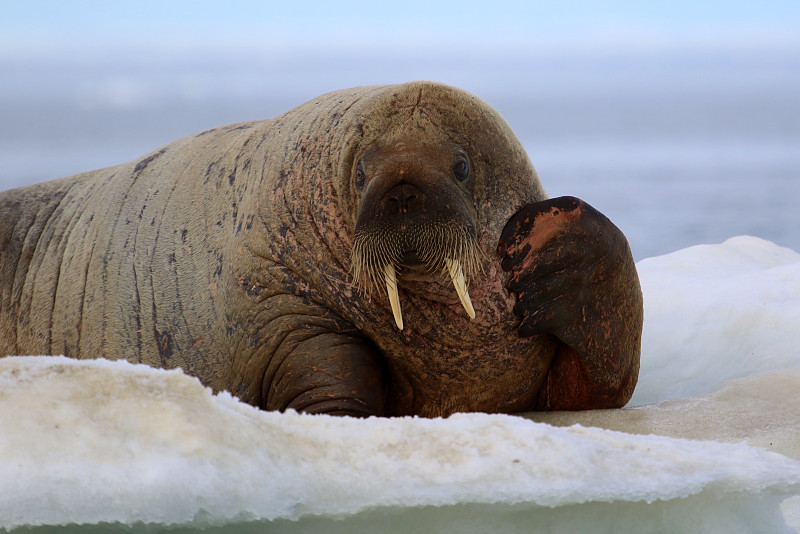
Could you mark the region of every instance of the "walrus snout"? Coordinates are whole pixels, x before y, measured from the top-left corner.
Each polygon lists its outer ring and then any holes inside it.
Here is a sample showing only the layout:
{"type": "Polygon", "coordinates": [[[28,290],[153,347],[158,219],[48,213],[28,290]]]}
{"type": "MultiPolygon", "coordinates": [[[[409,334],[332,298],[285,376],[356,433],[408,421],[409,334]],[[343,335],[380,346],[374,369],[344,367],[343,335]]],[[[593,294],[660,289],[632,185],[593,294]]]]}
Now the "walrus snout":
{"type": "Polygon", "coordinates": [[[385,286],[398,329],[404,328],[400,310],[397,271],[403,268],[445,273],[453,283],[462,304],[470,317],[474,319],[475,313],[467,289],[466,276],[474,272],[479,264],[476,230],[466,186],[465,156],[461,150],[453,146],[413,148],[404,143],[387,149],[376,149],[364,155],[358,164],[355,178],[357,187],[363,191],[356,221],[352,259],[352,270],[355,283],[368,289],[385,286]]]}
{"type": "Polygon", "coordinates": [[[422,189],[411,183],[403,182],[391,188],[387,193],[384,199],[384,204],[383,208],[386,213],[396,213],[401,214],[421,212],[425,211],[425,196],[422,189]]]}

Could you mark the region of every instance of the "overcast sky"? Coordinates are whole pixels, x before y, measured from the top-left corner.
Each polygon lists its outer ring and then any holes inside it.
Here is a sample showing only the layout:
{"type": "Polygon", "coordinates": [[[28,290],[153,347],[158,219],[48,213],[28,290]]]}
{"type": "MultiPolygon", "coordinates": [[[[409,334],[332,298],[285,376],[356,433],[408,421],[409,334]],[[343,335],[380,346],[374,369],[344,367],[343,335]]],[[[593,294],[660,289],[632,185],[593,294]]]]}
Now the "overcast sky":
{"type": "Polygon", "coordinates": [[[796,0],[773,1],[697,0],[650,1],[594,0],[523,1],[493,0],[376,2],[372,1],[273,2],[234,0],[216,2],[191,0],[171,1],[5,0],[0,19],[0,53],[8,59],[80,53],[95,56],[125,48],[138,49],[153,47],[178,53],[199,47],[238,48],[264,51],[309,48],[373,50],[377,48],[423,49],[434,46],[455,50],[488,51],[522,49],[550,53],[555,50],[600,51],[702,46],[793,47],[800,44],[800,2],[796,0]]]}

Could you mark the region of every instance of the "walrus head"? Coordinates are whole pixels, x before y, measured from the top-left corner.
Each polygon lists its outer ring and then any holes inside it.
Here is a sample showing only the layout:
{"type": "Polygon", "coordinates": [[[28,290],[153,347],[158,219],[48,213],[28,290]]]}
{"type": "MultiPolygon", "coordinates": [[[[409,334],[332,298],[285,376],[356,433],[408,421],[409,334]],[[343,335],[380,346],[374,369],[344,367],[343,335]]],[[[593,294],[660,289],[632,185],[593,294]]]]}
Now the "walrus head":
{"type": "MultiPolygon", "coordinates": [[[[332,182],[314,181],[314,187],[300,190],[317,195],[309,212],[323,237],[333,245],[337,265],[350,266],[345,279],[369,299],[351,301],[352,308],[342,310],[362,328],[372,324],[390,308],[398,328],[403,329],[402,303],[410,318],[443,317],[441,310],[456,313],[458,300],[483,333],[503,331],[497,321],[508,314],[514,298],[503,291],[496,252],[500,235],[509,218],[526,203],[547,197],[524,149],[502,117],[486,103],[462,90],[431,82],[413,82],[400,85],[357,88],[350,93],[334,92],[314,107],[322,109],[330,100],[341,109],[324,125],[327,138],[303,140],[304,146],[335,146],[325,172],[311,173],[304,169],[303,176],[323,178],[334,175],[332,182]],[[392,306],[373,306],[372,301],[386,302],[392,306]]],[[[414,325],[412,334],[430,331],[430,323],[414,325]]]]}
{"type": "Polygon", "coordinates": [[[409,140],[401,140],[386,146],[376,146],[365,152],[357,163],[354,177],[356,188],[363,193],[355,228],[352,260],[353,276],[356,283],[370,291],[385,287],[397,327],[404,329],[397,285],[397,272],[401,270],[441,272],[450,278],[461,302],[470,318],[476,317],[465,281],[481,266],[473,204],[470,191],[471,165],[467,151],[453,143],[423,144],[409,140]]]}

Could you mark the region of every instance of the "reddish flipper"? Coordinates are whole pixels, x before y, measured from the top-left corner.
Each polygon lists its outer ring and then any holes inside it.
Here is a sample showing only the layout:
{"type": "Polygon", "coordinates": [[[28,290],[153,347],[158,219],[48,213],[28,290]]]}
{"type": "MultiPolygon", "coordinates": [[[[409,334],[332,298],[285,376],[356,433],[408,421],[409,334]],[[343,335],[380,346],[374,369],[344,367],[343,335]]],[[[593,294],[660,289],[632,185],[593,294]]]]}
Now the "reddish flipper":
{"type": "Polygon", "coordinates": [[[583,201],[573,197],[560,197],[526,205],[509,220],[503,231],[498,249],[504,270],[513,273],[507,288],[518,295],[514,313],[522,319],[519,329],[520,336],[551,335],[560,340],[560,346],[537,397],[535,410],[577,410],[621,407],[630,399],[638,378],[643,316],[642,296],[634,261],[625,236],[609,219],[583,201]]]}

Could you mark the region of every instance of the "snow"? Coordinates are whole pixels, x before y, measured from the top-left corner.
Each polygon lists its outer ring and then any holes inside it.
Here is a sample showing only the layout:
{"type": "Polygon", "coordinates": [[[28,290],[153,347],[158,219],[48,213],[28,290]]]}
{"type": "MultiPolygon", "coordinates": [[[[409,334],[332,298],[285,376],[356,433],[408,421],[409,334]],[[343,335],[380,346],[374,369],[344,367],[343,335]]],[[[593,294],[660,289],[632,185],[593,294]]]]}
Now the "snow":
{"type": "Polygon", "coordinates": [[[637,265],[645,301],[645,324],[642,343],[643,358],[639,381],[644,384],[635,391],[631,404],[636,405],[716,391],[728,380],[770,370],[800,365],[799,331],[800,313],[800,254],[757,238],[740,236],[718,245],[698,245],[667,255],[642,260],[637,265]]]}

